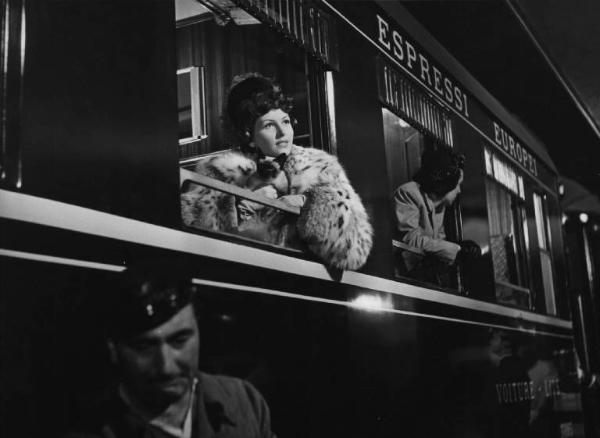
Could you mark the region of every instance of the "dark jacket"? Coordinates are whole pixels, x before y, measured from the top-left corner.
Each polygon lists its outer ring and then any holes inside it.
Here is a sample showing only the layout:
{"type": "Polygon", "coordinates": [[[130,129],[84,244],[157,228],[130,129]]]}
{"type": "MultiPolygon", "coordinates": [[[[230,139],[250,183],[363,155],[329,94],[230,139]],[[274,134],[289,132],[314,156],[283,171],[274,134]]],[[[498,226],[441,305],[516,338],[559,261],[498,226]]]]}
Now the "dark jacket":
{"type": "MultiPolygon", "coordinates": [[[[237,378],[199,373],[196,388],[192,422],[192,438],[274,438],[270,428],[270,415],[268,407],[262,396],[249,382],[237,378]]],[[[131,412],[116,392],[103,409],[99,409],[99,418],[75,432],[68,434],[66,438],[173,438],[168,433],[148,423],[131,412]]]]}

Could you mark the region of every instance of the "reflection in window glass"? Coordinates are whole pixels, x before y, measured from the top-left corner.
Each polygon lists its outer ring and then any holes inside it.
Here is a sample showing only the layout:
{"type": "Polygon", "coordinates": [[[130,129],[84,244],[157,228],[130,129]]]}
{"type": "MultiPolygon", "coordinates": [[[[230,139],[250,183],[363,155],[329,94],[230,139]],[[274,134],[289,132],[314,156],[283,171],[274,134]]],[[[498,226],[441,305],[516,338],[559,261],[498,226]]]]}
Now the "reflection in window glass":
{"type": "Polygon", "coordinates": [[[486,165],[486,172],[489,178],[486,182],[487,201],[490,232],[490,250],[492,257],[496,286],[496,299],[503,303],[527,308],[531,306],[530,297],[527,255],[529,243],[526,212],[523,204],[525,197],[524,183],[522,176],[518,175],[514,168],[487,148],[484,148],[484,157],[486,165]]]}
{"type": "Polygon", "coordinates": [[[546,307],[547,314],[556,314],[556,308],[554,284],[554,278],[549,240],[549,230],[547,227],[547,215],[544,206],[544,199],[538,194],[534,192],[534,206],[536,227],[538,239],[542,278],[546,307]]]}
{"type": "Polygon", "coordinates": [[[179,127],[179,145],[180,157],[188,157],[197,155],[201,147],[201,142],[207,138],[206,119],[206,97],[204,75],[204,68],[196,66],[178,70],[177,76],[178,115],[179,127]]]}
{"type": "Polygon", "coordinates": [[[179,131],[179,138],[182,139],[191,138],[193,135],[192,118],[191,95],[190,72],[187,72],[178,74],[177,81],[178,107],[179,131]]]}
{"type": "Polygon", "coordinates": [[[523,226],[525,222],[525,212],[518,198],[502,186],[491,181],[487,181],[486,186],[490,232],[490,249],[492,256],[496,286],[496,297],[499,302],[524,307],[530,306],[527,272],[526,251],[526,246],[523,226]]]}
{"type": "Polygon", "coordinates": [[[538,244],[541,249],[547,249],[546,242],[546,230],[544,224],[544,217],[542,199],[540,195],[534,192],[534,204],[536,225],[538,240],[538,244]]]}

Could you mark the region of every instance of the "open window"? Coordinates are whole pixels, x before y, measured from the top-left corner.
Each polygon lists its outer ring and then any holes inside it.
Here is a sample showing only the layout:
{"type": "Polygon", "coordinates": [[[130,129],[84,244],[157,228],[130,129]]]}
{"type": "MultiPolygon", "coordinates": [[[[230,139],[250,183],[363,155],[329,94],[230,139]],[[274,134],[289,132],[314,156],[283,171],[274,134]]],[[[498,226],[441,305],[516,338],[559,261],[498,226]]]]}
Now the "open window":
{"type": "MultiPolygon", "coordinates": [[[[377,62],[379,98],[383,106],[382,115],[389,188],[390,194],[395,194],[397,189],[405,183],[409,183],[421,166],[421,155],[427,149],[433,149],[443,146],[453,146],[452,120],[449,112],[430,93],[421,89],[381,58],[377,62]]],[[[395,273],[397,277],[425,282],[438,287],[460,290],[460,282],[456,266],[449,260],[426,254],[422,248],[406,243],[405,234],[397,230],[393,242],[395,273]]],[[[458,208],[452,207],[439,214],[430,212],[433,238],[448,241],[458,241],[460,232],[458,208]]],[[[428,206],[432,201],[422,192],[416,197],[421,197],[428,206]]],[[[397,222],[394,216],[396,229],[397,222]]]]}
{"type": "Polygon", "coordinates": [[[300,145],[308,145],[312,143],[311,136],[309,90],[305,74],[305,56],[302,50],[276,34],[272,29],[256,20],[248,24],[237,25],[234,21],[224,26],[218,24],[212,13],[207,13],[203,20],[177,29],[178,55],[178,67],[180,72],[190,71],[192,90],[191,102],[187,102],[188,95],[184,78],[179,73],[180,94],[180,126],[189,133],[191,126],[185,126],[185,109],[191,107],[192,113],[195,107],[205,110],[202,116],[206,124],[200,136],[195,136],[195,147],[190,147],[180,143],[180,159],[183,164],[192,164],[204,155],[235,147],[235,141],[228,133],[223,124],[223,106],[232,80],[235,76],[250,72],[258,72],[268,77],[275,77],[287,94],[294,98],[293,116],[296,121],[294,142],[300,145]],[[194,76],[194,72],[201,72],[199,83],[203,85],[202,92],[193,95],[194,87],[199,82],[194,76]]]}
{"type": "MultiPolygon", "coordinates": [[[[195,172],[202,163],[220,153],[238,147],[238,141],[224,122],[224,107],[232,80],[239,75],[255,72],[276,80],[282,87],[285,94],[293,99],[292,119],[294,130],[294,145],[320,148],[335,154],[335,119],[333,97],[333,77],[330,70],[337,66],[335,25],[333,19],[311,2],[265,2],[218,0],[176,0],[177,28],[177,56],[178,104],[180,131],[179,154],[182,193],[202,192],[222,205],[230,203],[242,204],[268,218],[267,222],[285,228],[294,221],[300,209],[252,192],[250,188],[236,182],[232,184],[195,172]]],[[[282,229],[249,229],[241,226],[241,218],[211,222],[187,218],[182,206],[183,222],[187,228],[229,234],[288,248],[292,247],[282,229]]]]}

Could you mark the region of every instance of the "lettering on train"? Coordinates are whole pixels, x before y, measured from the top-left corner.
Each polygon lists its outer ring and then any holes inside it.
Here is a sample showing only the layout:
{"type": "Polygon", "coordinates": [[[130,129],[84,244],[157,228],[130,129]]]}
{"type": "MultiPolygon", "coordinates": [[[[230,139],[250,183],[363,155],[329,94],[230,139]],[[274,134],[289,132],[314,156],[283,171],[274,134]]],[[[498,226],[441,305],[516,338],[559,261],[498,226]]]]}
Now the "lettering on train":
{"type": "Polygon", "coordinates": [[[499,146],[507,153],[521,164],[526,169],[535,176],[538,175],[536,159],[519,143],[519,141],[512,136],[496,122],[493,122],[494,134],[494,141],[499,146]]]}
{"type": "Polygon", "coordinates": [[[527,400],[532,400],[538,397],[552,398],[556,400],[560,399],[560,392],[559,379],[546,379],[540,384],[536,385],[531,381],[523,381],[499,383],[495,385],[498,404],[507,404],[518,403],[527,400]]]}
{"type": "Polygon", "coordinates": [[[377,43],[396,60],[415,75],[426,86],[439,97],[467,118],[469,117],[468,104],[468,99],[467,95],[458,84],[454,83],[452,79],[448,77],[424,54],[419,52],[415,46],[409,41],[396,29],[390,28],[390,24],[383,18],[377,14],[377,43]]]}

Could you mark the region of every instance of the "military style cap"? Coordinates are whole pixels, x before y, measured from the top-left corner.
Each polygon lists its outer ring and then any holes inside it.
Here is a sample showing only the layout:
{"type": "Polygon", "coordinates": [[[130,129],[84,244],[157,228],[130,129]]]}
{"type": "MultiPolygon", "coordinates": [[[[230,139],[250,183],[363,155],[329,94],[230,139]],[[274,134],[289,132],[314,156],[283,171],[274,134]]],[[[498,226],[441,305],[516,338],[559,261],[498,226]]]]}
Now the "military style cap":
{"type": "Polygon", "coordinates": [[[128,269],[121,274],[116,283],[107,293],[109,297],[105,311],[105,329],[108,337],[114,339],[125,339],[159,326],[167,321],[182,309],[192,302],[192,298],[195,287],[191,282],[191,278],[179,269],[158,264],[147,264],[128,269]]]}

